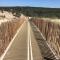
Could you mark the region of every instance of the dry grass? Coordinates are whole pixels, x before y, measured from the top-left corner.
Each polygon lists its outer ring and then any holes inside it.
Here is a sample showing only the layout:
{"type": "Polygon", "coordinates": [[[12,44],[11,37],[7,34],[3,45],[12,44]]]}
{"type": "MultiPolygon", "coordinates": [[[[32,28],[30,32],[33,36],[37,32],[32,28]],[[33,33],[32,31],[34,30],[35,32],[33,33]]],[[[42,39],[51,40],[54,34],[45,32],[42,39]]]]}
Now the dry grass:
{"type": "Polygon", "coordinates": [[[24,21],[24,19],[20,20],[22,19],[17,19],[19,20],[14,20],[7,22],[1,24],[0,27],[0,57],[8,45],[15,34],[17,30],[21,25],[24,21]]]}
{"type": "Polygon", "coordinates": [[[35,20],[33,20],[33,22],[40,30],[45,38],[46,38],[46,41],[48,42],[48,44],[50,44],[51,47],[53,51],[56,53],[56,55],[60,57],[60,24],[59,24],[60,22],[58,20],[54,21],[54,20],[49,20],[49,19],[45,20],[44,19],[35,19],[35,20]],[[58,22],[59,22],[59,23],[58,22]]]}

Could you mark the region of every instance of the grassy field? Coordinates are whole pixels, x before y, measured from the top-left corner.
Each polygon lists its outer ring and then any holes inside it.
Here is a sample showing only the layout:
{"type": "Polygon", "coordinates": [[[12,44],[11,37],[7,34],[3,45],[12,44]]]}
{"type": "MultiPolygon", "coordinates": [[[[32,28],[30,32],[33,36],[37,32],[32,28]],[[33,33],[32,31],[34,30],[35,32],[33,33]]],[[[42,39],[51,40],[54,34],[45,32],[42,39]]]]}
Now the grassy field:
{"type": "Polygon", "coordinates": [[[14,36],[18,29],[24,21],[24,19],[20,18],[17,20],[12,20],[7,22],[3,22],[0,26],[0,57],[4,51],[14,36]],[[22,19],[22,20],[21,21],[21,19],[22,19]]]}
{"type": "Polygon", "coordinates": [[[33,19],[32,21],[39,29],[42,33],[50,47],[51,47],[52,51],[54,51],[55,54],[59,57],[60,57],[60,19],[56,19],[44,18],[35,18],[37,19],[33,19]]]}

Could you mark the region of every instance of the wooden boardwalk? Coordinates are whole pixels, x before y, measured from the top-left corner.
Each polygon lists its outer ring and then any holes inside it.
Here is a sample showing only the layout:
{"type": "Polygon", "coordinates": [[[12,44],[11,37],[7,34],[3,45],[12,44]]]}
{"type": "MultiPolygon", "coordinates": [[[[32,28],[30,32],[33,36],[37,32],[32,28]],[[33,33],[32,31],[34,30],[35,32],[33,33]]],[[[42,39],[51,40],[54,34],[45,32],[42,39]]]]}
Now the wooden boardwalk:
{"type": "Polygon", "coordinates": [[[14,41],[11,41],[5,52],[1,57],[0,60],[44,60],[42,56],[39,48],[34,35],[30,24],[29,21],[26,20],[22,25],[20,28],[19,32],[18,33],[13,40],[14,41]]]}
{"type": "Polygon", "coordinates": [[[40,31],[38,29],[33,23],[27,20],[22,24],[22,25],[18,31],[18,32],[15,37],[13,40],[12,38],[12,40],[7,48],[5,52],[1,57],[0,60],[57,60],[53,53],[51,51],[46,42],[43,38],[40,31]]]}

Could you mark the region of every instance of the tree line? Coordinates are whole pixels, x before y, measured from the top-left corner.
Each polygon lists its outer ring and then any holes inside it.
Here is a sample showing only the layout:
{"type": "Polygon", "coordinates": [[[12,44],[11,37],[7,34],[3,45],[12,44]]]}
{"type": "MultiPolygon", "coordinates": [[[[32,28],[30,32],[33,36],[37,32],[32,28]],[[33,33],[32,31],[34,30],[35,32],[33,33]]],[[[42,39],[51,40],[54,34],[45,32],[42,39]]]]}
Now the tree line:
{"type": "Polygon", "coordinates": [[[0,7],[0,10],[4,11],[3,10],[7,11],[11,11],[12,13],[16,13],[16,16],[20,16],[21,14],[22,13],[27,16],[36,17],[52,17],[52,18],[56,17],[60,18],[60,8],[49,8],[37,7],[22,7],[19,6],[15,7],[0,7]]]}

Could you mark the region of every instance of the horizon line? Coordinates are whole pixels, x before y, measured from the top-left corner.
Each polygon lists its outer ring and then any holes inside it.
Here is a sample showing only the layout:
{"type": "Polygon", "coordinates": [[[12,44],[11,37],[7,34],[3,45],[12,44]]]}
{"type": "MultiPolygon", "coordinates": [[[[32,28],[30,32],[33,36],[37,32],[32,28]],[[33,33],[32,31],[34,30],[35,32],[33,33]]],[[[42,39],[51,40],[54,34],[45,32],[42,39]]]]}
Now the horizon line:
{"type": "MultiPolygon", "coordinates": [[[[44,8],[54,8],[56,7],[47,7],[45,6],[46,7],[40,6],[41,7],[37,6],[25,6],[23,5],[19,6],[15,5],[17,6],[12,6],[8,5],[10,6],[0,6],[1,7],[33,7],[44,8]]],[[[60,7],[57,7],[55,8],[60,8],[60,7]]]]}

